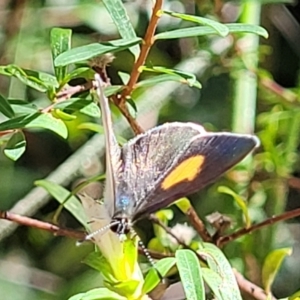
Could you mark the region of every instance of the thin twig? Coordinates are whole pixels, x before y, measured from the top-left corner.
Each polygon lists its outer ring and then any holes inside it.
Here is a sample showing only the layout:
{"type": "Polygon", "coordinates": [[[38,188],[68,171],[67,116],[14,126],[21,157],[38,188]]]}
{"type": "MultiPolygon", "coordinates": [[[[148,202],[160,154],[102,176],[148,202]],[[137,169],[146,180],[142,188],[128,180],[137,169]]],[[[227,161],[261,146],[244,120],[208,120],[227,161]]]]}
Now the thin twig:
{"type": "Polygon", "coordinates": [[[191,205],[190,207],[186,213],[186,215],[189,219],[191,224],[200,236],[204,242],[212,242],[212,238],[205,226],[203,221],[200,219],[195,210],[191,205]]]}
{"type": "Polygon", "coordinates": [[[144,132],[144,131],[140,125],[138,123],[132,116],[130,113],[126,104],[126,102],[118,101],[118,97],[114,96],[116,97],[112,97],[113,100],[115,104],[119,109],[124,117],[125,117],[129,124],[135,134],[136,135],[141,133],[144,132]]]}
{"type": "Polygon", "coordinates": [[[187,245],[179,238],[172,232],[171,228],[170,228],[167,226],[158,218],[153,214],[152,213],[149,217],[149,221],[150,220],[159,226],[163,228],[166,232],[167,233],[175,239],[180,246],[181,244],[184,248],[188,248],[189,250],[189,246],[187,245]]]}
{"type": "Polygon", "coordinates": [[[4,211],[0,211],[0,218],[3,219],[17,223],[25,226],[32,227],[43,230],[51,232],[55,235],[60,236],[64,236],[77,239],[78,240],[82,240],[86,236],[85,232],[68,229],[64,229],[57,226],[53,224],[47,222],[41,221],[31,218],[25,216],[21,216],[10,212],[4,211]]]}
{"type": "Polygon", "coordinates": [[[153,38],[155,33],[156,28],[160,17],[159,11],[161,10],[162,6],[162,0],[156,0],[155,4],[152,11],[152,15],[150,19],[149,23],[143,42],[141,49],[140,55],[139,56],[133,67],[128,83],[123,92],[120,101],[124,103],[127,96],[130,95],[134,87],[137,82],[141,72],[139,67],[143,66],[149,53],[150,49],[154,42],[153,38]]]}
{"type": "Polygon", "coordinates": [[[57,101],[61,101],[66,100],[72,97],[74,94],[88,90],[89,90],[93,87],[93,83],[92,81],[88,81],[85,83],[80,85],[72,86],[67,86],[64,88],[56,95],[57,101]]]}
{"type": "Polygon", "coordinates": [[[262,288],[256,285],[248,280],[244,278],[244,276],[234,269],[233,270],[234,274],[241,292],[243,292],[249,295],[258,300],[268,300],[266,299],[272,300],[276,300],[276,298],[271,294],[268,295],[262,288]]]}
{"type": "Polygon", "coordinates": [[[135,85],[137,82],[141,72],[140,67],[144,65],[146,59],[153,44],[153,37],[160,17],[159,12],[162,6],[162,0],[156,0],[149,23],[143,42],[139,56],[134,65],[131,73],[130,78],[122,93],[119,97],[114,97],[113,99],[115,104],[120,110],[124,117],[126,118],[135,134],[143,133],[143,130],[133,117],[131,115],[126,105],[126,100],[133,90],[135,85]]]}
{"type": "Polygon", "coordinates": [[[51,111],[57,103],[62,102],[69,99],[75,94],[91,89],[94,85],[93,81],[89,81],[81,85],[73,86],[66,85],[62,90],[57,93],[55,102],[52,103],[48,106],[42,109],[41,110],[42,113],[46,113],[51,111]]]}
{"type": "Polygon", "coordinates": [[[277,216],[274,216],[260,223],[254,225],[248,228],[243,228],[231,234],[225,236],[221,236],[216,242],[217,247],[221,247],[223,246],[229,242],[239,238],[247,234],[255,231],[262,228],[273,224],[300,216],[300,208],[294,210],[286,212],[277,216]]]}

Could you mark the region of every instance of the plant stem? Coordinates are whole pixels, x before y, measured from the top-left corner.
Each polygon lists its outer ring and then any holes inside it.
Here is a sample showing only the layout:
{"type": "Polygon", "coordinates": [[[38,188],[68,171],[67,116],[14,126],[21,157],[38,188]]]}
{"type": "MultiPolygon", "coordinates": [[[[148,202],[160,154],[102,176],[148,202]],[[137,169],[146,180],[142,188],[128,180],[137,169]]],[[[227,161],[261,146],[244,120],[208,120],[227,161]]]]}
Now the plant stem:
{"type": "MultiPolygon", "coordinates": [[[[239,41],[242,45],[240,50],[242,56],[246,56],[247,69],[239,70],[236,79],[235,85],[233,112],[233,130],[236,132],[247,133],[251,133],[254,131],[255,123],[256,101],[257,95],[257,76],[250,70],[256,70],[258,61],[257,54],[259,42],[259,38],[257,35],[249,34],[244,34],[243,38],[239,41]]],[[[243,13],[241,17],[241,22],[250,24],[259,25],[260,21],[260,16],[261,6],[260,2],[254,0],[252,1],[245,1],[243,8],[243,13]]]]}
{"type": "Polygon", "coordinates": [[[152,14],[144,39],[141,49],[140,55],[139,56],[133,67],[127,86],[122,94],[122,97],[121,102],[125,102],[126,96],[130,95],[140,75],[140,67],[143,66],[149,53],[151,47],[153,43],[153,39],[160,15],[159,11],[161,10],[162,4],[162,0],[156,0],[155,4],[153,8],[152,14]]]}

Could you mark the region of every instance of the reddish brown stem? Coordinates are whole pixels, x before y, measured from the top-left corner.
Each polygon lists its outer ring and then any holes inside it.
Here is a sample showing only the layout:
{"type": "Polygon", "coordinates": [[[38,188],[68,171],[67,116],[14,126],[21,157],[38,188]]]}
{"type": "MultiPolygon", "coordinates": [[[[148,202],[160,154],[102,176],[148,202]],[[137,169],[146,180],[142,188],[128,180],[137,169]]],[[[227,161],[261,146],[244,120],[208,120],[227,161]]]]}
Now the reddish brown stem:
{"type": "Polygon", "coordinates": [[[4,136],[12,133],[16,130],[5,130],[0,132],[0,136],[4,136]]]}
{"type": "Polygon", "coordinates": [[[290,177],[288,180],[288,184],[291,188],[298,189],[300,190],[300,178],[294,177],[290,177]]]}
{"type": "Polygon", "coordinates": [[[189,218],[190,222],[193,227],[197,232],[199,234],[203,241],[207,242],[211,242],[212,240],[212,238],[206,228],[203,222],[199,217],[193,207],[191,206],[187,212],[186,213],[187,217],[189,218]]]}
{"type": "Polygon", "coordinates": [[[7,220],[12,221],[21,225],[23,225],[37,228],[43,230],[51,232],[56,235],[61,236],[65,236],[79,240],[83,240],[86,235],[84,232],[61,228],[55,225],[50,223],[37,220],[25,216],[21,216],[10,212],[3,211],[0,211],[0,218],[3,219],[7,220]]]}
{"type": "Polygon", "coordinates": [[[300,216],[300,208],[294,210],[286,212],[280,215],[276,216],[274,216],[260,223],[254,225],[248,228],[243,228],[231,234],[224,236],[219,237],[216,242],[217,247],[221,247],[223,246],[229,242],[239,238],[245,235],[246,234],[253,232],[262,228],[279,222],[282,221],[294,218],[298,216],[300,216]]]}
{"type": "Polygon", "coordinates": [[[290,90],[283,87],[270,78],[260,78],[260,83],[262,86],[278,96],[284,101],[284,104],[295,107],[299,107],[299,98],[297,94],[290,90]]]}
{"type": "Polygon", "coordinates": [[[141,51],[139,56],[133,67],[130,77],[129,81],[122,94],[122,98],[120,100],[121,102],[125,102],[127,96],[130,95],[134,87],[137,82],[141,72],[139,67],[143,66],[149,53],[150,49],[153,44],[153,37],[160,17],[159,12],[161,10],[162,6],[162,0],[156,0],[149,23],[143,42],[141,49],[141,51]]]}

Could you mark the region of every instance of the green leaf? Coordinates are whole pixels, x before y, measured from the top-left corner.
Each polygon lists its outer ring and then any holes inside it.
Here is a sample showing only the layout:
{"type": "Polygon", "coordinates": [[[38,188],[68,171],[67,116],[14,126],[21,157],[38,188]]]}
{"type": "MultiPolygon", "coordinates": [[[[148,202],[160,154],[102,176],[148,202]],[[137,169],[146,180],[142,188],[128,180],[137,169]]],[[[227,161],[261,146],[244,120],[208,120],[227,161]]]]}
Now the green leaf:
{"type": "Polygon", "coordinates": [[[65,76],[61,84],[62,85],[67,83],[73,79],[78,78],[93,78],[92,73],[94,76],[94,71],[90,69],[92,68],[86,67],[82,67],[75,69],[71,72],[65,76]]]}
{"type": "Polygon", "coordinates": [[[19,67],[15,65],[10,65],[6,66],[0,66],[0,74],[11,76],[13,76],[17,78],[26,85],[27,85],[41,92],[45,92],[47,91],[47,87],[38,77],[32,76],[26,73],[26,71],[19,67]]]}
{"type": "Polygon", "coordinates": [[[8,99],[8,101],[12,108],[15,113],[16,117],[23,115],[27,115],[38,112],[38,107],[35,105],[31,103],[29,103],[23,100],[13,99],[8,99]]]}
{"type": "MultiPolygon", "coordinates": [[[[216,32],[213,28],[206,26],[196,26],[194,27],[193,27],[178,29],[170,31],[163,32],[156,35],[154,37],[155,40],[166,39],[172,39],[189,37],[200,36],[215,34],[216,34],[216,32]]],[[[233,24],[225,24],[225,25],[229,30],[230,33],[251,33],[256,34],[262,36],[266,38],[268,37],[268,34],[266,30],[260,26],[248,24],[243,24],[235,23],[233,24]]]]}
{"type": "MultiPolygon", "coordinates": [[[[102,134],[104,134],[104,131],[103,126],[102,126],[98,124],[89,122],[84,122],[86,123],[82,123],[76,128],[80,129],[84,129],[89,130],[102,134]]],[[[118,135],[115,137],[117,138],[117,142],[121,145],[125,145],[123,144],[127,143],[127,140],[122,137],[118,135]]]]}
{"type": "MultiPolygon", "coordinates": [[[[100,174],[102,175],[98,175],[91,177],[80,183],[75,187],[63,201],[59,208],[56,211],[53,217],[54,220],[57,220],[61,212],[64,205],[71,197],[75,196],[84,188],[91,183],[98,181],[102,181],[105,180],[105,174],[100,174]]],[[[83,198],[82,194],[80,200],[82,200],[82,196],[83,198]]]]}
{"type": "Polygon", "coordinates": [[[85,295],[85,293],[82,293],[75,295],[68,299],[69,300],[82,300],[84,295],[85,295]]]}
{"type": "Polygon", "coordinates": [[[214,29],[220,36],[224,37],[228,35],[229,31],[229,29],[224,25],[220,23],[210,19],[205,18],[192,15],[176,13],[175,12],[163,11],[164,14],[167,14],[180,19],[197,23],[202,25],[206,25],[214,29]]]}
{"type": "Polygon", "coordinates": [[[47,87],[48,91],[56,90],[54,89],[59,87],[59,86],[58,82],[55,76],[52,75],[47,73],[31,70],[24,69],[24,72],[31,78],[35,78],[42,82],[42,83],[47,87]]]}
{"type": "Polygon", "coordinates": [[[222,251],[214,245],[209,243],[202,243],[203,247],[204,247],[201,251],[201,255],[205,256],[210,269],[219,274],[222,279],[222,284],[219,290],[221,296],[223,300],[242,300],[241,294],[234,275],[232,268],[222,251]]]}
{"type": "Polygon", "coordinates": [[[155,85],[163,82],[170,81],[174,81],[179,82],[184,84],[188,84],[190,86],[194,86],[200,88],[202,88],[201,87],[200,83],[196,82],[192,82],[189,80],[187,80],[181,76],[177,74],[164,74],[162,75],[158,75],[141,81],[136,84],[136,88],[139,88],[143,87],[143,88],[155,85]]]}
{"type": "Polygon", "coordinates": [[[188,200],[185,196],[184,198],[181,198],[177,200],[174,204],[185,214],[186,214],[191,207],[191,202],[190,204],[189,198],[188,200]]]}
{"type": "Polygon", "coordinates": [[[117,282],[119,281],[115,278],[113,270],[111,266],[104,256],[99,252],[91,252],[82,262],[86,264],[92,268],[100,272],[106,282],[113,283],[113,282],[117,282]]]}
{"type": "Polygon", "coordinates": [[[75,295],[68,299],[69,300],[125,300],[127,299],[110,290],[106,288],[95,288],[97,289],[93,289],[85,293],[82,293],[75,295]]]}
{"type": "Polygon", "coordinates": [[[15,115],[13,110],[8,100],[5,98],[0,94],[0,112],[5,116],[9,118],[15,117],[13,116],[15,115]]]}
{"type": "Polygon", "coordinates": [[[222,280],[221,276],[214,271],[208,268],[202,268],[202,273],[204,281],[205,281],[213,293],[214,295],[214,299],[221,300],[223,299],[220,293],[220,292],[222,288],[222,280]]]}
{"type": "Polygon", "coordinates": [[[86,256],[82,262],[96,270],[100,272],[102,272],[103,266],[103,257],[101,253],[99,252],[94,251],[94,252],[89,253],[88,256],[86,256]]]}
{"type": "Polygon", "coordinates": [[[142,290],[143,294],[146,294],[153,290],[160,282],[162,280],[158,274],[158,271],[161,276],[166,276],[170,269],[174,266],[176,262],[175,258],[171,257],[167,258],[165,258],[160,260],[155,264],[155,268],[151,268],[147,275],[146,275],[144,284],[142,290]]]}
{"type": "Polygon", "coordinates": [[[263,37],[266,38],[269,36],[267,30],[260,26],[251,24],[235,23],[231,23],[233,24],[225,24],[228,28],[231,34],[232,33],[252,33],[263,37]]]}
{"type": "MultiPolygon", "coordinates": [[[[120,34],[123,39],[133,39],[137,37],[134,29],[127,14],[126,10],[121,0],[103,0],[103,2],[107,10],[115,24],[120,34]]],[[[129,49],[137,59],[138,56],[140,51],[139,47],[136,45],[129,48],[129,49]]]]}
{"type": "Polygon", "coordinates": [[[203,279],[200,264],[198,259],[196,255],[193,251],[184,249],[186,250],[177,250],[175,254],[177,265],[181,280],[185,293],[187,300],[198,300],[205,299],[205,292],[203,279]]]}
{"type": "Polygon", "coordinates": [[[93,58],[93,57],[102,55],[109,52],[117,52],[128,48],[141,42],[141,38],[136,38],[132,39],[123,39],[115,40],[110,42],[102,43],[95,43],[75,48],[65,52],[58,56],[55,60],[55,66],[64,66],[93,58]]]}
{"type": "Polygon", "coordinates": [[[24,135],[21,131],[17,131],[19,132],[14,133],[9,140],[4,150],[4,154],[9,158],[14,161],[15,161],[25,152],[26,148],[26,140],[24,135]]]}
{"type": "Polygon", "coordinates": [[[171,75],[175,75],[179,77],[177,81],[179,81],[187,84],[192,87],[202,88],[200,82],[198,82],[195,75],[191,73],[181,71],[172,69],[168,69],[163,67],[156,66],[151,68],[149,67],[143,66],[141,69],[144,71],[159,73],[163,73],[171,75]]]}
{"type": "Polygon", "coordinates": [[[63,111],[59,109],[56,109],[52,110],[52,115],[56,118],[61,120],[64,121],[68,122],[69,121],[75,120],[77,117],[76,115],[72,115],[63,111]]]}
{"type": "Polygon", "coordinates": [[[123,86],[119,85],[115,85],[117,86],[109,86],[104,89],[104,93],[106,97],[112,96],[113,95],[122,90],[123,86]]]}
{"type": "Polygon", "coordinates": [[[49,113],[43,113],[41,114],[40,114],[33,120],[27,124],[26,123],[25,128],[40,128],[47,129],[54,132],[63,138],[66,139],[68,135],[68,130],[65,124],[62,120],[55,118],[49,113]]]}
{"type": "Polygon", "coordinates": [[[52,131],[64,138],[67,138],[68,134],[68,130],[64,122],[58,119],[54,118],[51,114],[47,113],[35,113],[26,115],[10,119],[0,124],[0,131],[7,130],[19,129],[24,128],[32,128],[47,129],[52,131]]]}
{"type": "Polygon", "coordinates": [[[287,300],[300,300],[300,291],[299,290],[293,294],[287,298],[289,299],[287,300]]]}
{"type": "MultiPolygon", "coordinates": [[[[53,28],[51,31],[51,44],[53,64],[56,57],[63,53],[67,51],[71,48],[71,42],[72,30],[68,29],[57,28],[53,28]]],[[[56,67],[54,66],[56,78],[57,78],[58,82],[60,82],[63,80],[67,73],[67,68],[63,66],[61,67],[56,67]]]]}
{"type": "Polygon", "coordinates": [[[122,81],[122,82],[124,85],[128,83],[126,82],[128,82],[130,78],[130,74],[123,72],[119,71],[118,74],[120,77],[122,81]]]}
{"type": "Polygon", "coordinates": [[[97,118],[100,118],[101,114],[101,113],[100,109],[96,103],[93,102],[79,110],[82,113],[89,116],[97,118]]]}
{"type": "Polygon", "coordinates": [[[292,249],[290,248],[280,248],[282,249],[277,249],[269,253],[266,258],[263,265],[262,272],[262,280],[266,293],[268,293],[271,291],[271,287],[278,272],[282,264],[283,260],[287,255],[291,255],[292,253],[292,249]]]}
{"type": "Polygon", "coordinates": [[[70,192],[61,186],[57,184],[47,180],[37,180],[39,181],[35,181],[35,185],[39,186],[43,188],[61,204],[63,204],[66,209],[84,226],[88,225],[87,224],[87,221],[86,216],[83,210],[83,208],[79,200],[74,196],[70,197],[67,202],[64,203],[65,199],[69,196],[70,192]]]}
{"type": "Polygon", "coordinates": [[[245,227],[248,228],[251,226],[251,220],[249,214],[248,208],[246,202],[242,197],[237,194],[232,190],[229,188],[225,186],[219,186],[218,188],[218,192],[221,193],[223,193],[232,196],[235,201],[235,202],[242,211],[245,219],[245,227]]]}
{"type": "Polygon", "coordinates": [[[74,112],[78,111],[89,116],[93,117],[97,117],[99,118],[101,114],[100,110],[96,103],[93,102],[95,101],[79,98],[71,98],[71,99],[56,103],[53,108],[57,108],[66,111],[74,112]]]}

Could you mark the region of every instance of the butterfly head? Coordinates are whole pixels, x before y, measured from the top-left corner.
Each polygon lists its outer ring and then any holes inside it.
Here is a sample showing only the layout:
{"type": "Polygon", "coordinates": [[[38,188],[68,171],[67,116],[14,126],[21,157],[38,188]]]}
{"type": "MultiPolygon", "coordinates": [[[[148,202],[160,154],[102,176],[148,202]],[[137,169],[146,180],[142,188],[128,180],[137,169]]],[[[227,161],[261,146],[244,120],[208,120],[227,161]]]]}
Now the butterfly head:
{"type": "Polygon", "coordinates": [[[124,216],[122,217],[115,217],[111,220],[110,227],[111,231],[112,231],[118,235],[121,236],[127,235],[131,230],[132,226],[130,219],[124,216]]]}

